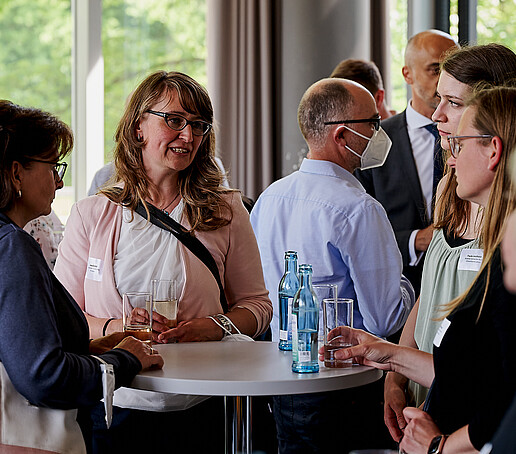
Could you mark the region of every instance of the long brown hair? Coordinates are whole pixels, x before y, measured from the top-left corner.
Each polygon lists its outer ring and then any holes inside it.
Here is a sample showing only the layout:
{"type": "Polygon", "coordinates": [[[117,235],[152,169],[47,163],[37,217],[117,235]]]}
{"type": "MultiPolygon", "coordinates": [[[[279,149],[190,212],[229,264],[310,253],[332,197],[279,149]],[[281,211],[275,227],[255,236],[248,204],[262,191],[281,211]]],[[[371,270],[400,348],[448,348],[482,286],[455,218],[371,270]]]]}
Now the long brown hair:
{"type": "MultiPolygon", "coordinates": [[[[501,44],[491,43],[490,44],[450,49],[441,64],[441,71],[445,71],[458,81],[469,86],[473,89],[478,83],[483,82],[494,86],[503,85],[516,77],[516,53],[501,44]]],[[[442,193],[436,202],[434,218],[434,228],[443,230],[449,236],[461,236],[467,231],[470,214],[470,203],[459,198],[456,194],[457,183],[454,170],[446,165],[445,184],[442,193]]],[[[448,156],[444,156],[445,163],[448,156]]]]}
{"type": "MultiPolygon", "coordinates": [[[[213,108],[207,91],[193,79],[187,75],[179,72],[158,71],[149,75],[136,89],[131,96],[119,123],[115,135],[114,162],[116,171],[114,180],[124,183],[121,191],[114,185],[99,191],[113,201],[134,210],[140,201],[146,206],[145,200],[149,198],[149,188],[152,184],[145,171],[142,155],[143,143],[137,138],[137,128],[144,113],[170,92],[176,92],[182,107],[188,112],[199,116],[206,122],[213,123],[213,108]]],[[[215,230],[229,223],[232,215],[231,208],[221,195],[232,191],[222,187],[223,175],[215,160],[215,134],[213,129],[203,138],[192,164],[179,173],[178,184],[185,206],[185,214],[192,230],[215,230]]]]}
{"type": "MultiPolygon", "coordinates": [[[[486,269],[487,279],[480,311],[481,311],[488,291],[491,266],[491,260],[495,251],[501,242],[503,236],[506,220],[516,207],[515,188],[509,173],[509,163],[512,152],[516,146],[516,87],[496,87],[479,91],[468,101],[468,105],[475,109],[473,125],[480,133],[498,137],[502,140],[502,151],[491,187],[488,201],[485,207],[481,235],[484,252],[481,268],[475,280],[464,294],[444,306],[447,315],[460,306],[482,272],[486,269]]],[[[480,139],[489,141],[492,139],[480,139]]]]}

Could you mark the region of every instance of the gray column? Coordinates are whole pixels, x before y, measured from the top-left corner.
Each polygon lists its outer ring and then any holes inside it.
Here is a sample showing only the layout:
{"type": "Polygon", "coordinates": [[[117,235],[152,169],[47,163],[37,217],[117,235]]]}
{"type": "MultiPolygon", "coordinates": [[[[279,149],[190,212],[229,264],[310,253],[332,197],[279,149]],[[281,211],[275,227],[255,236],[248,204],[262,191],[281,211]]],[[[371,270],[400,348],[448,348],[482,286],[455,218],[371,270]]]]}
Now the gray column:
{"type": "Polygon", "coordinates": [[[297,169],[302,159],[306,154],[307,148],[297,124],[297,107],[304,92],[311,84],[329,75],[338,62],[347,58],[357,58],[370,59],[370,1],[359,0],[281,0],[281,11],[279,17],[279,53],[277,73],[278,97],[276,101],[278,124],[277,144],[279,169],[281,174],[276,177],[284,176],[297,169]]]}

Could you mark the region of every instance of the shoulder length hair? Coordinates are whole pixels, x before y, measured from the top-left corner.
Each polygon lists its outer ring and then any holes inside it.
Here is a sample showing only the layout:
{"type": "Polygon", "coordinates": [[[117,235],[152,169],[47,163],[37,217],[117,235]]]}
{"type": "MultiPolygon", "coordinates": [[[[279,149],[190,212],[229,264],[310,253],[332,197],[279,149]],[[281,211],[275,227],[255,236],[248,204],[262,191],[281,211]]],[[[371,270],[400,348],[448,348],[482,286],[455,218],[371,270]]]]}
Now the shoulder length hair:
{"type": "Polygon", "coordinates": [[[19,106],[7,100],[0,100],[0,213],[10,210],[16,198],[16,191],[10,176],[10,171],[15,160],[25,167],[31,166],[31,158],[47,159],[57,152],[59,161],[70,153],[73,147],[73,133],[69,127],[55,116],[49,113],[36,108],[19,106]]]}
{"type": "MultiPolygon", "coordinates": [[[[114,162],[115,166],[115,181],[124,183],[122,189],[112,186],[99,191],[111,200],[129,208],[133,211],[140,201],[147,209],[147,204],[145,200],[149,198],[149,189],[152,183],[145,171],[142,156],[143,143],[137,137],[138,124],[145,112],[170,92],[175,91],[183,108],[188,112],[199,116],[206,122],[213,123],[213,108],[207,91],[191,77],[179,72],[156,71],[144,79],[132,94],[127,104],[115,134],[114,162]]],[[[186,216],[192,230],[215,230],[229,223],[232,216],[231,208],[221,195],[233,191],[222,187],[223,175],[215,160],[215,134],[212,128],[203,138],[193,162],[185,169],[179,172],[179,191],[184,201],[186,216]]]]}

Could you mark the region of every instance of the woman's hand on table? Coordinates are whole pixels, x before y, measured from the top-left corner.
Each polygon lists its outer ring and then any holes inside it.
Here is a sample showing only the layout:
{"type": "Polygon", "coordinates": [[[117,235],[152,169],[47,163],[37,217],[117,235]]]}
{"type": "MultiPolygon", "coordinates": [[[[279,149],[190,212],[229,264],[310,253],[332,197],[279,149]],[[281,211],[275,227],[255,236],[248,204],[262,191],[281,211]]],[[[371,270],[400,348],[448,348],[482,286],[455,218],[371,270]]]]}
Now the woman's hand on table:
{"type": "Polygon", "coordinates": [[[89,352],[92,354],[101,354],[114,348],[118,344],[119,344],[126,335],[122,332],[116,332],[109,335],[95,339],[91,339],[89,346],[89,352]]]}
{"type": "Polygon", "coordinates": [[[433,438],[442,433],[432,419],[426,412],[414,407],[406,407],[403,412],[404,416],[408,423],[404,430],[404,435],[400,443],[400,449],[411,454],[425,454],[428,452],[429,446],[433,438]]]}
{"type": "Polygon", "coordinates": [[[153,369],[161,369],[164,363],[163,359],[159,353],[146,343],[139,340],[131,336],[126,336],[115,348],[123,349],[133,354],[140,362],[142,366],[142,370],[153,369]]]}
{"type": "Polygon", "coordinates": [[[170,329],[159,334],[156,340],[161,343],[180,342],[216,341],[221,340],[222,336],[222,329],[215,324],[210,318],[197,318],[187,321],[181,321],[176,328],[170,329]]]}

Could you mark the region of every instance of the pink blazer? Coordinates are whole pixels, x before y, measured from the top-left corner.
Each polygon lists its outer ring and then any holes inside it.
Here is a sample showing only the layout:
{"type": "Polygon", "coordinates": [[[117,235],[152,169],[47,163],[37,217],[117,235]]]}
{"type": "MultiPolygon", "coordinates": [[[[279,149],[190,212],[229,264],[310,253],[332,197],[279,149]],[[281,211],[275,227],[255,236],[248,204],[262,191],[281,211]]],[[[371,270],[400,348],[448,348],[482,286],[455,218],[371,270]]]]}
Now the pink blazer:
{"type": "MultiPolygon", "coordinates": [[[[64,238],[60,245],[54,272],[82,309],[89,315],[102,318],[111,317],[122,318],[121,296],[116,289],[113,267],[114,256],[119,238],[122,219],[122,208],[103,196],[91,196],[73,205],[66,227],[64,238]],[[95,264],[97,272],[87,274],[88,262],[95,264]]],[[[272,307],[264,281],[259,252],[248,214],[238,193],[231,193],[225,196],[233,211],[232,221],[226,226],[210,232],[195,232],[198,238],[213,255],[219,271],[230,310],[236,306],[248,309],[256,318],[258,327],[255,336],[266,331],[272,316],[272,307]]],[[[219,300],[219,291],[216,281],[206,266],[179,242],[184,274],[184,288],[179,300],[178,322],[223,312],[219,300]]],[[[183,217],[182,224],[188,228],[188,221],[183,217]]]]}

